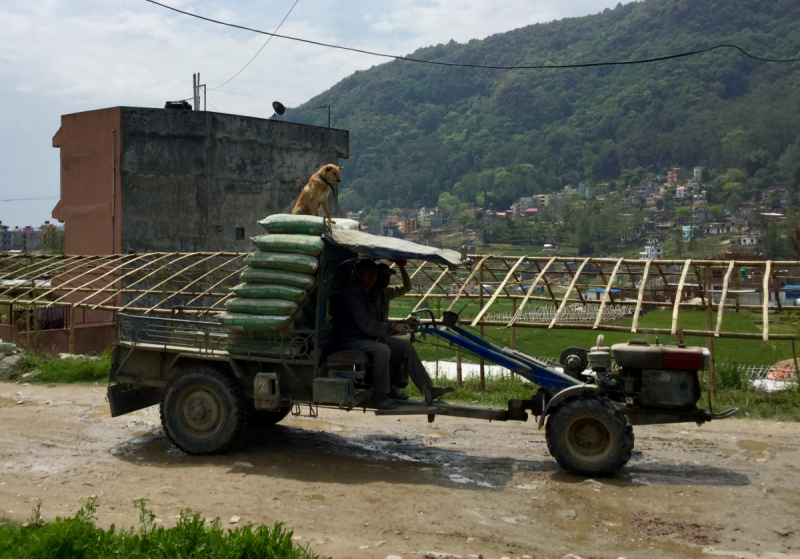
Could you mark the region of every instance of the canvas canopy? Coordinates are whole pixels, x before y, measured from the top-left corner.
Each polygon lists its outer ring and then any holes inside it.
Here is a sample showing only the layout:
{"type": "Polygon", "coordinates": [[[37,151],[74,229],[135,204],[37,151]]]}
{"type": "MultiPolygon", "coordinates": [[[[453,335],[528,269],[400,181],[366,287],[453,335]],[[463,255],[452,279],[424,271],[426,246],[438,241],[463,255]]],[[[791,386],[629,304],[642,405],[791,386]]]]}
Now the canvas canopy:
{"type": "Polygon", "coordinates": [[[345,248],[364,256],[376,259],[419,259],[444,265],[453,268],[458,266],[461,262],[461,257],[458,252],[447,249],[440,249],[411,242],[391,237],[376,236],[368,233],[351,230],[334,230],[323,235],[324,240],[340,247],[345,248]]]}

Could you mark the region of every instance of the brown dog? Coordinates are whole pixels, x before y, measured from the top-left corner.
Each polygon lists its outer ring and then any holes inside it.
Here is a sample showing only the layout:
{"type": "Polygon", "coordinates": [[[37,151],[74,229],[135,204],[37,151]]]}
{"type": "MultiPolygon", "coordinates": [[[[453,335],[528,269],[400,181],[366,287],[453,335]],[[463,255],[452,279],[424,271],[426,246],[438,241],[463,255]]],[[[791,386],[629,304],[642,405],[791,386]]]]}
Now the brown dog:
{"type": "Polygon", "coordinates": [[[310,215],[317,216],[320,204],[323,207],[326,218],[333,223],[328,206],[328,197],[332,189],[336,197],[336,185],[341,182],[340,172],[343,167],[339,167],[335,165],[329,164],[322,167],[315,173],[311,177],[308,182],[302,190],[295,206],[291,213],[295,215],[310,215]]]}

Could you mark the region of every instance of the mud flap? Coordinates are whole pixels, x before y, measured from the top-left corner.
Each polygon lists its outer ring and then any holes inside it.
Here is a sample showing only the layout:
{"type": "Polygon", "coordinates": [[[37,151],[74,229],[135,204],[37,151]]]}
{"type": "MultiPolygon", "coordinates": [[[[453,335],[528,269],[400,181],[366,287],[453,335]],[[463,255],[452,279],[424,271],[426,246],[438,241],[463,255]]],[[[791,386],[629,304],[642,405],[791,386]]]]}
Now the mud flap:
{"type": "Polygon", "coordinates": [[[157,387],[141,386],[136,388],[132,385],[123,383],[119,383],[108,387],[107,396],[110,406],[112,417],[116,417],[160,403],[162,394],[162,389],[157,387]]]}

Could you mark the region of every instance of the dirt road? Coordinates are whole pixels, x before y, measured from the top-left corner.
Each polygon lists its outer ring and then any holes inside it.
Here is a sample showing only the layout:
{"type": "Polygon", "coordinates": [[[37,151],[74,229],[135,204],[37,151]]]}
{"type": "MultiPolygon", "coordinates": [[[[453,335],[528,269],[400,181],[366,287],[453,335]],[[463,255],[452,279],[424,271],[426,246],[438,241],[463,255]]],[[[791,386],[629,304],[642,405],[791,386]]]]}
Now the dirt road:
{"type": "Polygon", "coordinates": [[[321,410],[319,419],[290,418],[275,429],[252,431],[229,455],[192,458],[171,447],[160,428],[156,407],[112,420],[101,387],[49,387],[0,384],[0,514],[23,522],[38,501],[46,518],[73,514],[92,495],[97,495],[101,525],[135,526],[137,516],[132,501],[145,497],[164,526],[173,525],[181,509],[188,507],[231,527],[230,518],[240,516],[239,524],[285,522],[299,540],[319,553],[339,558],[420,558],[431,552],[490,559],[535,557],[560,558],[569,552],[584,557],[632,558],[685,557],[800,558],[800,424],[733,419],[700,427],[685,425],[636,428],[636,451],[632,461],[615,479],[583,480],[562,473],[547,452],[544,437],[532,422],[503,424],[442,418],[429,425],[425,418],[378,418],[371,414],[321,410]]]}

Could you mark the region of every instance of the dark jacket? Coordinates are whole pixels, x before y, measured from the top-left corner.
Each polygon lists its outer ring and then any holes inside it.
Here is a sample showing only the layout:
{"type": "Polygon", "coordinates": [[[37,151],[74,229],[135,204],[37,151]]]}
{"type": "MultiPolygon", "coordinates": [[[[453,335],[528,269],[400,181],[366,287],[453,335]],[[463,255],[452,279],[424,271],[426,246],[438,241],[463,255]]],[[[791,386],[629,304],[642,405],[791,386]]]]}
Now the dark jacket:
{"type": "Polygon", "coordinates": [[[354,278],[339,295],[335,306],[336,310],[334,319],[335,333],[339,340],[365,339],[372,340],[389,337],[394,327],[391,322],[378,320],[377,298],[365,289],[362,282],[358,278],[354,278]]]}

